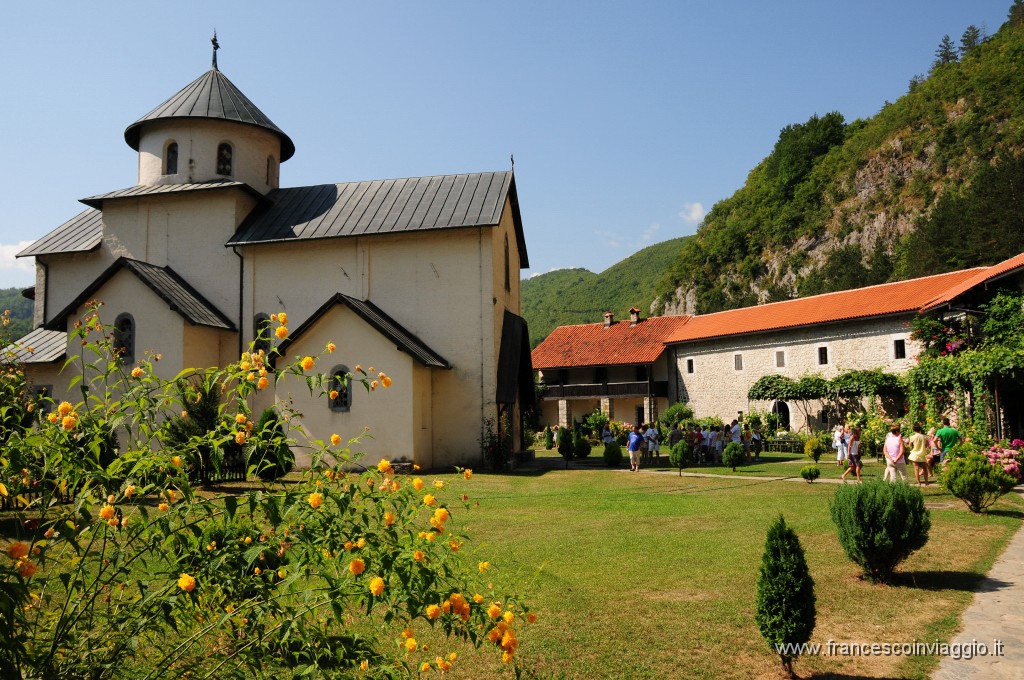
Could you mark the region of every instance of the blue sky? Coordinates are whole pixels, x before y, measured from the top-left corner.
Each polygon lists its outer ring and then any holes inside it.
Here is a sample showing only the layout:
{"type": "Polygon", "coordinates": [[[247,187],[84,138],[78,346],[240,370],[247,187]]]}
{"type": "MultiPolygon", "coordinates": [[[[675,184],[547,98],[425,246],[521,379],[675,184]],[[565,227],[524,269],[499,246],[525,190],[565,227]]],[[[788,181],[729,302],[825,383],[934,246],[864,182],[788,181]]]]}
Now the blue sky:
{"type": "Polygon", "coordinates": [[[742,185],[749,170],[770,152],[781,127],[835,110],[850,120],[870,116],[905,93],[911,76],[927,72],[943,33],[957,39],[972,22],[993,34],[1005,19],[1011,0],[867,0],[856,3],[829,0],[625,2],[453,2],[442,0],[406,2],[175,2],[11,3],[0,28],[0,78],[4,104],[0,111],[6,153],[0,171],[5,210],[0,221],[0,287],[32,285],[30,262],[15,263],[12,254],[84,209],[77,199],[135,184],[136,155],[123,141],[123,129],[208,69],[213,28],[220,38],[219,67],[297,144],[296,156],[282,166],[282,186],[506,169],[513,154],[531,265],[523,277],[563,267],[605,268],[647,245],[694,232],[702,214],[742,185]]]}

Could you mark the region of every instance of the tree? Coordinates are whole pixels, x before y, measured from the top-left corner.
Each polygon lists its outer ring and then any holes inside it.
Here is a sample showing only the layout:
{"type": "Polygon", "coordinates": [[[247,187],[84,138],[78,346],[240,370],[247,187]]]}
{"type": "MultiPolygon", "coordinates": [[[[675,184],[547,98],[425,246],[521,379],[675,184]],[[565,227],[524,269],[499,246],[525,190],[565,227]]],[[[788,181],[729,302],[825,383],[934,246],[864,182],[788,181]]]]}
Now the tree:
{"type": "Polygon", "coordinates": [[[932,70],[958,61],[958,52],[955,44],[948,34],[943,36],[935,53],[935,60],[932,66],[932,70]]]}
{"type": "Polygon", "coordinates": [[[1008,21],[1011,26],[1017,26],[1024,23],[1024,0],[1014,0],[1008,13],[1008,21]]]}
{"type": "Polygon", "coordinates": [[[773,651],[777,653],[787,674],[792,677],[792,660],[798,653],[798,645],[805,643],[809,640],[814,629],[816,617],[814,586],[799,539],[794,531],[786,524],[781,514],[768,530],[757,586],[755,613],[755,621],[761,634],[773,651]]]}
{"type": "Polygon", "coordinates": [[[961,58],[964,57],[978,46],[984,40],[984,36],[981,30],[977,26],[972,24],[964,32],[961,37],[959,52],[961,58]]]}

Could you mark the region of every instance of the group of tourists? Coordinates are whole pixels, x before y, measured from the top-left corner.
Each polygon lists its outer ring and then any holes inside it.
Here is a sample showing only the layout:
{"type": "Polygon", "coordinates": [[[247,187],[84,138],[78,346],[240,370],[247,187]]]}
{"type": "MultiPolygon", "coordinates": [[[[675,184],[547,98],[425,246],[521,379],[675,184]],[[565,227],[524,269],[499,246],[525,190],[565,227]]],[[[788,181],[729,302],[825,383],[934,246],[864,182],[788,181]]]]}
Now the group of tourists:
{"type": "Polygon", "coordinates": [[[760,462],[760,455],[763,449],[763,437],[758,425],[740,424],[736,419],[728,426],[706,425],[694,425],[684,431],[677,423],[669,433],[669,448],[684,439],[693,451],[696,464],[721,464],[723,451],[727,444],[734,442],[742,446],[748,459],[760,462]]]}
{"type": "MultiPolygon", "coordinates": [[[[629,435],[627,443],[631,471],[639,471],[641,462],[649,460],[653,456],[660,456],[660,432],[654,422],[648,424],[634,425],[629,435]]],[[[613,439],[609,428],[606,424],[603,435],[606,444],[613,439]]]]}
{"type": "MultiPolygon", "coordinates": [[[[931,484],[929,478],[934,476],[933,467],[944,460],[950,448],[962,440],[960,433],[950,425],[950,419],[943,417],[941,429],[931,428],[926,435],[921,424],[915,423],[910,434],[905,436],[899,423],[894,423],[886,437],[883,447],[882,456],[887,465],[882,478],[887,481],[907,481],[906,460],[913,464],[916,482],[919,486],[931,484]]],[[[861,474],[862,466],[860,444],[860,428],[839,424],[833,432],[833,447],[836,451],[836,461],[838,466],[848,465],[841,477],[844,482],[848,474],[854,472],[858,481],[862,483],[861,474]]]]}

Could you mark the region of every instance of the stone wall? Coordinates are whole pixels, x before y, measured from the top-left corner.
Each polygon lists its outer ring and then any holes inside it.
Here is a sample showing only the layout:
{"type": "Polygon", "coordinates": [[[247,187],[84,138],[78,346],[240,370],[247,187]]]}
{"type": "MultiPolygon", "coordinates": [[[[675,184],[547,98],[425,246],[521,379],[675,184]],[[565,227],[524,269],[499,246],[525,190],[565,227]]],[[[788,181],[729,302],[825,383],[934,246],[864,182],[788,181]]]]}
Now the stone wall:
{"type": "MultiPolygon", "coordinates": [[[[829,379],[847,370],[880,368],[888,372],[906,372],[913,364],[919,348],[909,338],[910,331],[906,324],[912,316],[902,315],[882,318],[838,323],[676,344],[669,347],[679,378],[670,381],[671,400],[688,402],[698,417],[717,416],[728,422],[753,408],[768,409],[771,404],[747,401],[747,391],[761,376],[776,373],[795,379],[817,372],[829,379]],[[905,358],[896,359],[896,340],[904,341],[905,358]]],[[[808,425],[796,404],[790,402],[791,425],[794,430],[808,425]]]]}

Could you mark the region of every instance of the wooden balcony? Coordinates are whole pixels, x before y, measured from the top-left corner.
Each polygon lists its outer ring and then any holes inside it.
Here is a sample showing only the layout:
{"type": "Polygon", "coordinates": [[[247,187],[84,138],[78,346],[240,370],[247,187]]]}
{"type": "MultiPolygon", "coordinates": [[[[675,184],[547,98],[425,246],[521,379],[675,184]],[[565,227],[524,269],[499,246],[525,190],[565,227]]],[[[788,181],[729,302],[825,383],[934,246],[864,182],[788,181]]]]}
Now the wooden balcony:
{"type": "Polygon", "coordinates": [[[668,397],[668,381],[636,381],[630,382],[556,385],[546,385],[546,390],[541,394],[544,399],[603,398],[608,397],[668,397]]]}

